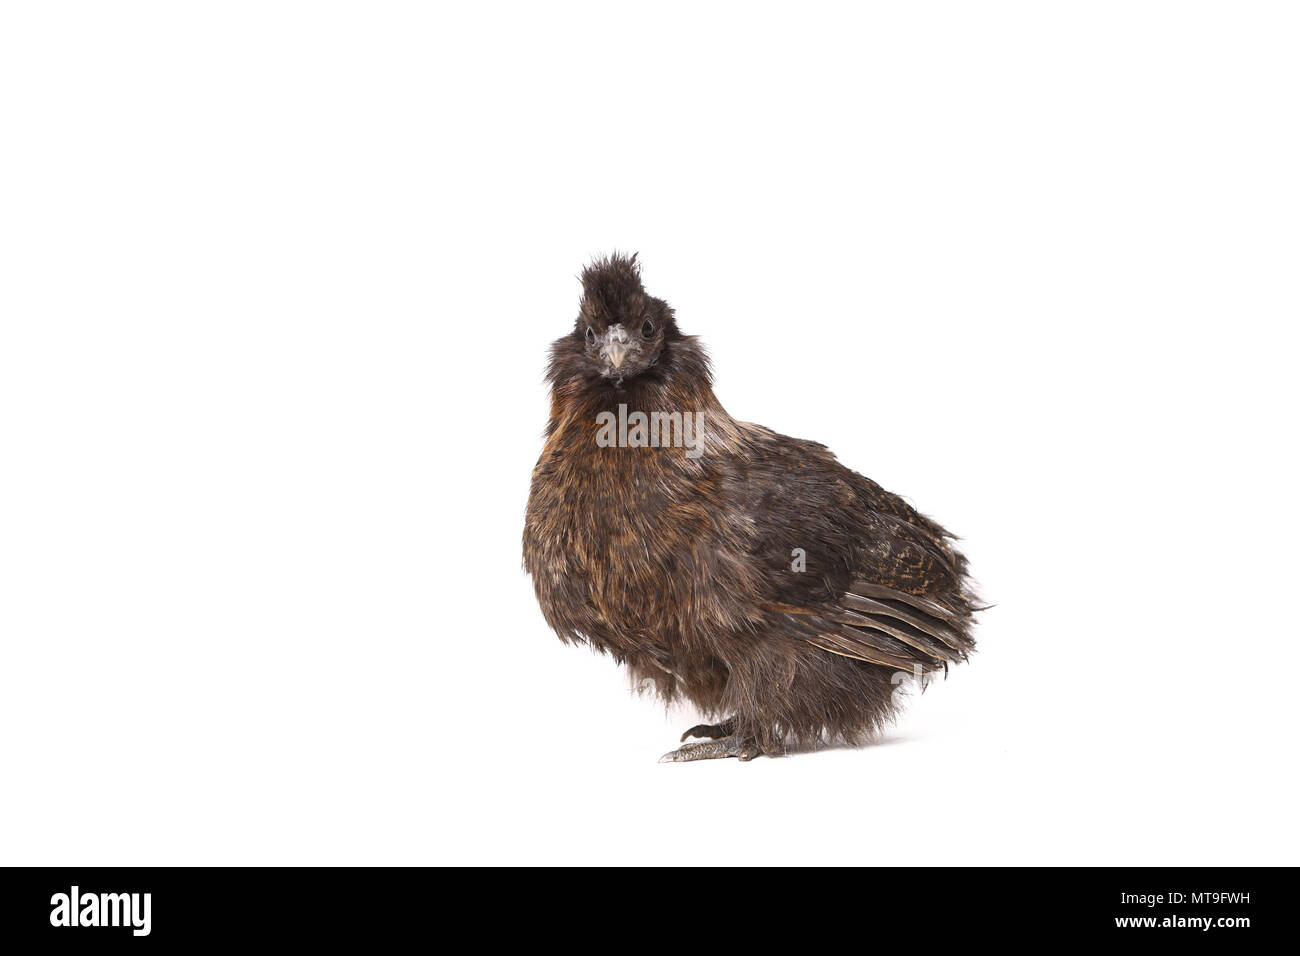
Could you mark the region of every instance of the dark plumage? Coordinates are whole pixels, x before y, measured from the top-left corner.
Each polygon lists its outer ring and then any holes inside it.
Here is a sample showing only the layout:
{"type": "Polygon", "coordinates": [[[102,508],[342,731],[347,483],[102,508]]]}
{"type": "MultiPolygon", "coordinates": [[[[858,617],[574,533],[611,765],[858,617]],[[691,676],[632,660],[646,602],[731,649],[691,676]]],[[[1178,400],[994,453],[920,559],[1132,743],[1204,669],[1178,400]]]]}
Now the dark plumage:
{"type": "Polygon", "coordinates": [[[681,334],[667,303],[644,292],[635,258],[615,256],[592,263],[582,274],[583,295],[575,328],[550,348],[551,411],[544,448],[533,475],[523,540],[524,558],[547,622],[564,641],[582,642],[611,654],[668,701],[684,697],[720,724],[695,727],[685,735],[721,738],[683,746],[665,759],[769,754],[831,738],[859,744],[893,716],[897,675],[944,670],[974,649],[970,633],[974,603],[963,556],[953,549],[948,532],[879,485],[841,465],[826,447],[731,419],[712,392],[708,358],[694,337],[681,334]],[[701,415],[698,436],[685,427],[669,429],[659,447],[644,446],[633,412],[701,415]],[[629,447],[605,447],[622,404],[629,447]]]}

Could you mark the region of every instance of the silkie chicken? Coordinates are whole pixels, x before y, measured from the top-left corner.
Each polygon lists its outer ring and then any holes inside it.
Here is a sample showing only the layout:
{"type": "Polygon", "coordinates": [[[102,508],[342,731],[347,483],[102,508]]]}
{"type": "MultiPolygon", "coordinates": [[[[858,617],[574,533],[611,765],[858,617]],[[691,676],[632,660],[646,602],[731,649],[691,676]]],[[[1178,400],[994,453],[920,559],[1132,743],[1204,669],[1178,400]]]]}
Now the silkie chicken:
{"type": "Polygon", "coordinates": [[[533,472],[523,539],[524,562],[546,620],[564,642],[585,643],[627,665],[635,681],[670,702],[685,698],[713,722],[692,727],[663,761],[774,755],[835,740],[859,746],[895,716],[895,692],[903,675],[925,679],[968,656],[976,599],[950,533],[900,498],[839,463],[826,447],[732,419],[714,395],[708,358],[695,337],[681,334],[668,303],[645,292],[636,258],[615,254],[584,269],[579,313],[572,331],[552,344],[550,359],[551,407],[544,448],[533,472]]]}

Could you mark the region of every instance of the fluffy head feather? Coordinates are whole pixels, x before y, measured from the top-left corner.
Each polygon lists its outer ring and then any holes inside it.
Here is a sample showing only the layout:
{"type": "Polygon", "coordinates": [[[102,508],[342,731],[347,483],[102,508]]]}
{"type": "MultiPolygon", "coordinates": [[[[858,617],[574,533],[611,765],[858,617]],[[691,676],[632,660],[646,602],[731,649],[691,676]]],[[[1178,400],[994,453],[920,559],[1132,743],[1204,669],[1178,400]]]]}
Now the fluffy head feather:
{"type": "Polygon", "coordinates": [[[665,386],[684,375],[705,386],[711,381],[707,357],[694,337],[682,335],[676,324],[674,309],[665,301],[645,291],[636,254],[626,256],[617,253],[594,260],[581,274],[582,294],[573,331],[552,345],[549,378],[554,385],[573,383],[593,390],[618,392],[625,401],[627,388],[642,393],[657,386],[665,386]]]}

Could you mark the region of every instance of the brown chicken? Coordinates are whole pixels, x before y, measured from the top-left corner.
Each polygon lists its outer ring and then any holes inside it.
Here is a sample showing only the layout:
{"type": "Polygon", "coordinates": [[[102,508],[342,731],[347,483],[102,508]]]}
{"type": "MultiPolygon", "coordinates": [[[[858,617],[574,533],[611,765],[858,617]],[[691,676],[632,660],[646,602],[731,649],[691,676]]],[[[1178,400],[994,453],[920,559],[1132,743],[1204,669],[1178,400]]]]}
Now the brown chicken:
{"type": "Polygon", "coordinates": [[[533,473],[523,539],[524,560],[546,620],[563,641],[586,643],[625,664],[639,683],[651,685],[667,702],[685,698],[716,723],[694,726],[682,736],[713,739],[685,744],[662,759],[670,761],[735,756],[743,760],[832,740],[861,744],[893,716],[900,677],[921,678],[968,656],[975,599],[966,577],[966,562],[942,527],[872,481],[842,466],[825,447],[732,419],[714,396],[708,359],[695,337],[681,334],[669,304],[645,292],[636,259],[614,255],[583,270],[580,310],[573,330],[551,346],[551,410],[544,449],[533,473]]]}

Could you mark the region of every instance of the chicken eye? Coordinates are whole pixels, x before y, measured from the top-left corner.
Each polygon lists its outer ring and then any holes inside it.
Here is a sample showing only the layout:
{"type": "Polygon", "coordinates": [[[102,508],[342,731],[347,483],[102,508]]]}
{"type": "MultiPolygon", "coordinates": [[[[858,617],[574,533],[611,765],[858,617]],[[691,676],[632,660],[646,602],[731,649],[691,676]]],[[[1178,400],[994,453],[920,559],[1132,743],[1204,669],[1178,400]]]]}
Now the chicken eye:
{"type": "Polygon", "coordinates": [[[651,319],[647,317],[642,325],[641,332],[643,336],[648,339],[652,337],[654,333],[654,325],[651,319]]]}
{"type": "Polygon", "coordinates": [[[595,344],[596,338],[595,334],[592,327],[588,326],[586,330],[586,340],[588,344],[595,344]]]}

